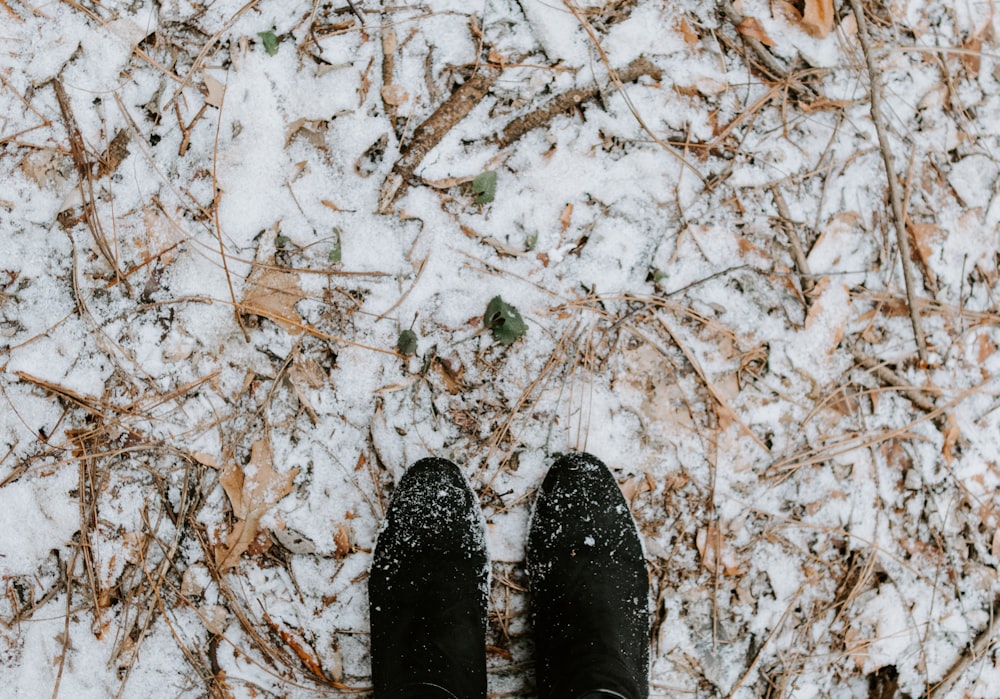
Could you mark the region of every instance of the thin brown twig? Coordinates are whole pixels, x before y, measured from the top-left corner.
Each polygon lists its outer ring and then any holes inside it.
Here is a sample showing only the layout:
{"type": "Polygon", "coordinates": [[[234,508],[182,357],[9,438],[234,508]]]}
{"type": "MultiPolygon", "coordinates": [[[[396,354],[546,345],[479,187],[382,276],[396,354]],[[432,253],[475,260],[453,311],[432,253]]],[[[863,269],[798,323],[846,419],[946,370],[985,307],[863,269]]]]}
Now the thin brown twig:
{"type": "Polygon", "coordinates": [[[884,126],[881,111],[881,90],[878,80],[878,75],[871,49],[867,24],[862,6],[859,0],[850,0],[857,24],[857,34],[866,63],[870,85],[870,111],[879,142],[887,178],[889,195],[900,256],[912,327],[920,360],[925,366],[928,362],[928,351],[911,266],[911,255],[906,225],[906,216],[903,206],[903,200],[895,170],[889,139],[884,126]]]}
{"type": "Polygon", "coordinates": [[[641,128],[653,141],[677,160],[686,168],[693,172],[707,190],[711,182],[699,170],[669,144],[662,139],[647,125],[625,90],[623,82],[612,66],[609,58],[603,48],[593,27],[574,0],[563,0],[563,4],[567,7],[587,33],[606,68],[612,82],[618,90],[633,116],[641,128]]]}
{"type": "Polygon", "coordinates": [[[214,230],[219,246],[219,253],[227,283],[228,290],[234,307],[234,315],[238,325],[246,341],[250,342],[250,336],[239,312],[227,259],[220,218],[219,217],[220,199],[223,193],[218,184],[217,171],[219,137],[221,128],[223,107],[225,102],[226,91],[223,90],[219,106],[214,144],[212,166],[213,199],[211,212],[214,225],[214,230]]]}
{"type": "Polygon", "coordinates": [[[795,228],[789,208],[778,186],[772,185],[770,190],[780,217],[781,223],[789,242],[794,260],[800,276],[803,294],[808,297],[815,285],[806,256],[797,232],[795,228]]]}

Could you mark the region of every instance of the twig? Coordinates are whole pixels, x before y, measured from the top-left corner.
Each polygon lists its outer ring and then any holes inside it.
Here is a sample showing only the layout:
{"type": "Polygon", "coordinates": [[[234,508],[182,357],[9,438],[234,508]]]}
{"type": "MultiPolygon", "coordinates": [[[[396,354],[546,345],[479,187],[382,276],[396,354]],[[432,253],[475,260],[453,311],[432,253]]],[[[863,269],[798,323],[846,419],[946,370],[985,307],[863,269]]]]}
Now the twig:
{"type": "Polygon", "coordinates": [[[85,153],[82,136],[71,108],[68,97],[60,80],[55,78],[52,83],[68,135],[71,155],[79,178],[78,186],[82,201],[84,216],[99,251],[114,272],[117,281],[123,284],[130,294],[131,289],[126,277],[120,272],[117,256],[111,249],[97,213],[96,200],[94,189],[94,176],[92,166],[85,153]]]}
{"type": "Polygon", "coordinates": [[[625,90],[623,82],[616,71],[612,68],[610,60],[603,48],[593,27],[574,0],[563,0],[563,2],[587,33],[606,68],[612,82],[618,90],[633,116],[646,134],[658,145],[676,159],[685,167],[693,172],[699,179],[706,190],[711,188],[712,182],[706,177],[680,153],[656,134],[645,122],[625,90]]]}
{"type": "Polygon", "coordinates": [[[799,273],[803,292],[807,297],[812,291],[815,284],[800,240],[793,224],[791,215],[786,202],[779,188],[776,184],[770,188],[776,207],[781,218],[781,223],[789,242],[794,260],[799,273]]]}
{"type": "Polygon", "coordinates": [[[708,378],[700,364],[688,348],[679,338],[662,316],[658,315],[657,320],[677,347],[681,350],[687,360],[699,377],[711,396],[726,415],[738,423],[745,433],[769,455],[770,450],[767,446],[748,426],[708,378]]]}
{"type": "Polygon", "coordinates": [[[486,95],[501,73],[498,66],[487,64],[480,67],[475,74],[461,85],[421,124],[416,128],[410,141],[388,175],[380,193],[378,207],[379,213],[387,213],[394,202],[405,190],[423,159],[444,137],[454,126],[472,111],[486,95]]]}
{"type": "MultiPolygon", "coordinates": [[[[788,85],[790,89],[804,96],[812,98],[817,96],[815,91],[810,86],[798,81],[792,81],[789,76],[789,70],[768,49],[762,42],[741,32],[740,38],[750,47],[761,64],[766,74],[770,77],[788,85]]],[[[722,9],[727,18],[736,26],[740,25],[746,18],[736,10],[731,1],[722,2],[722,9]]]]}
{"type": "MultiPolygon", "coordinates": [[[[585,88],[575,88],[560,94],[539,108],[525,115],[516,118],[505,126],[498,141],[501,147],[507,147],[530,131],[545,125],[555,117],[571,110],[583,103],[594,99],[601,95],[602,91],[597,85],[585,88]]],[[[625,83],[634,82],[643,76],[648,76],[657,81],[662,80],[662,71],[645,58],[640,57],[629,64],[619,75],[620,82],[625,83]]]]}
{"type": "Polygon", "coordinates": [[[899,184],[896,177],[890,143],[882,121],[881,108],[881,90],[878,83],[878,76],[872,55],[864,12],[859,0],[850,0],[857,23],[857,33],[866,62],[870,84],[870,110],[878,138],[886,172],[890,200],[899,249],[911,321],[919,358],[925,366],[928,362],[928,353],[911,267],[911,255],[905,223],[905,216],[899,184]]]}
{"type": "Polygon", "coordinates": [[[219,105],[213,153],[212,170],[213,197],[211,214],[214,225],[214,230],[219,246],[219,251],[229,293],[234,306],[234,315],[237,323],[246,341],[250,342],[250,336],[239,312],[227,259],[219,215],[220,199],[223,192],[218,185],[217,171],[219,136],[221,128],[223,107],[225,102],[226,91],[223,90],[221,100],[219,105]]]}
{"type": "Polygon", "coordinates": [[[986,626],[978,635],[970,648],[964,652],[948,670],[940,681],[927,693],[928,699],[937,699],[951,695],[951,690],[962,674],[968,666],[985,655],[991,645],[995,640],[996,619],[1000,612],[1000,597],[995,598],[989,613],[989,620],[986,626]]]}
{"type": "Polygon", "coordinates": [[[864,368],[872,372],[882,382],[899,388],[903,395],[918,408],[926,412],[933,412],[936,407],[933,402],[929,400],[917,389],[882,363],[866,355],[855,349],[853,353],[855,360],[864,368]]]}

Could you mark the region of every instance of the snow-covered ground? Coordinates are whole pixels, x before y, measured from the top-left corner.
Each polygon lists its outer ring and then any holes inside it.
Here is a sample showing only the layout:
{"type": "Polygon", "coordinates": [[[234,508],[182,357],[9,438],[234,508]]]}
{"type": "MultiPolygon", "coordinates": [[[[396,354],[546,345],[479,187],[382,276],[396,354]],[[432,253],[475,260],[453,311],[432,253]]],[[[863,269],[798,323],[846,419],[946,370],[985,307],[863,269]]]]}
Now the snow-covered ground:
{"type": "Polygon", "coordinates": [[[652,582],[652,697],[997,697],[1000,673],[992,626],[1000,595],[1000,272],[1000,61],[1000,20],[990,2],[866,1],[863,25],[848,1],[767,2],[499,0],[414,3],[149,0],[45,3],[4,0],[0,2],[0,461],[0,695],[23,697],[312,697],[368,688],[366,570],[388,496],[407,464],[430,453],[451,458],[468,474],[485,510],[493,564],[489,656],[491,697],[533,696],[522,543],[533,494],[555,453],[585,448],[612,465],[641,525],[652,582]],[[487,305],[497,296],[521,313],[525,335],[483,326],[487,305]],[[893,173],[888,178],[869,93],[874,76],[893,173]]]}

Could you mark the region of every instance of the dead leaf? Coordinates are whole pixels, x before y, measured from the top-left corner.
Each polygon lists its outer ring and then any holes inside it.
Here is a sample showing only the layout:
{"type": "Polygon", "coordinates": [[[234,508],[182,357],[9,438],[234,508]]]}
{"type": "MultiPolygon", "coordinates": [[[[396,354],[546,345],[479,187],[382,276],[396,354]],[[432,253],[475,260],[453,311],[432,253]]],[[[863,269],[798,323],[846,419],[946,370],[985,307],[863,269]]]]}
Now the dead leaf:
{"type": "Polygon", "coordinates": [[[562,214],[560,216],[560,220],[561,232],[566,232],[570,225],[573,211],[573,203],[567,203],[563,210],[562,214]]]}
{"type": "Polygon", "coordinates": [[[833,28],[834,20],[834,9],[832,0],[805,0],[805,6],[802,20],[802,24],[807,33],[817,38],[825,38],[833,28]]]}
{"type": "Polygon", "coordinates": [[[833,28],[834,20],[833,0],[805,0],[801,13],[793,3],[783,1],[778,3],[778,7],[791,22],[798,25],[811,36],[821,39],[826,37],[833,28]]]}
{"type": "Polygon", "coordinates": [[[250,546],[258,535],[261,517],[280,500],[292,491],[292,483],[300,469],[294,468],[285,473],[278,473],[273,468],[273,455],[266,435],[252,445],[249,464],[242,468],[228,459],[220,478],[220,482],[230,501],[236,521],[224,544],[216,547],[216,564],[221,574],[235,566],[241,556],[250,546]]]}
{"type": "Polygon", "coordinates": [[[337,526],[337,530],[334,534],[335,552],[338,558],[342,558],[350,553],[352,549],[352,542],[351,529],[342,523],[337,526]]]}
{"type": "Polygon", "coordinates": [[[980,365],[996,352],[998,348],[989,335],[985,332],[978,336],[978,345],[977,360],[980,365]]]}
{"type": "Polygon", "coordinates": [[[209,105],[216,108],[221,108],[223,101],[225,90],[224,84],[207,73],[203,75],[203,80],[206,90],[205,102],[209,105]]]}
{"type": "Polygon", "coordinates": [[[776,42],[767,34],[763,27],[757,19],[753,17],[746,17],[737,27],[739,33],[750,38],[756,39],[767,46],[775,46],[776,42]]]}
{"type": "Polygon", "coordinates": [[[942,448],[942,455],[947,465],[950,467],[954,460],[954,447],[960,435],[960,430],[956,419],[953,414],[949,414],[946,420],[946,427],[944,435],[944,440],[942,448]]]}
{"type": "Polygon", "coordinates": [[[261,265],[254,268],[247,280],[246,290],[241,305],[244,312],[271,319],[290,333],[297,334],[301,332],[302,317],[295,311],[295,304],[306,296],[299,285],[299,277],[296,272],[272,266],[261,265]]]}
{"type": "Polygon", "coordinates": [[[686,45],[693,47],[697,45],[700,40],[699,36],[689,25],[685,18],[681,17],[676,24],[676,29],[681,35],[686,45]]]}
{"type": "Polygon", "coordinates": [[[971,80],[977,78],[980,70],[982,53],[982,40],[980,36],[976,35],[970,37],[964,42],[962,48],[966,50],[959,57],[971,80]]]}

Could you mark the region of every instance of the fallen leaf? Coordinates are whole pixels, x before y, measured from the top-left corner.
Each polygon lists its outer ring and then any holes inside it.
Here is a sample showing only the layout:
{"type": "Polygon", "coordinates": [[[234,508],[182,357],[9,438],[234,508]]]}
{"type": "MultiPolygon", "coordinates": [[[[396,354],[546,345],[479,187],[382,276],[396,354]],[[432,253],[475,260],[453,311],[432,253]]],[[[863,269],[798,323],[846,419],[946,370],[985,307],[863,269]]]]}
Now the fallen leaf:
{"type": "Polygon", "coordinates": [[[573,203],[567,203],[564,208],[559,220],[560,222],[561,231],[564,232],[569,228],[571,221],[573,210],[573,203]]]}
{"type": "Polygon", "coordinates": [[[298,273],[269,265],[259,265],[254,268],[247,280],[246,289],[241,305],[244,312],[271,319],[290,333],[298,333],[302,331],[301,325],[302,319],[295,309],[295,304],[304,298],[305,294],[300,287],[298,273]]]}
{"type": "Polygon", "coordinates": [[[980,70],[982,53],[982,40],[977,34],[970,37],[964,42],[962,47],[964,50],[959,57],[968,74],[971,79],[977,78],[980,70]]]}
{"type": "Polygon", "coordinates": [[[696,46],[700,39],[698,35],[690,26],[685,18],[681,17],[676,25],[676,29],[681,35],[685,43],[690,47],[696,46]]]}
{"type": "Polygon", "coordinates": [[[261,517],[280,500],[292,491],[292,483],[300,469],[294,468],[284,474],[273,470],[273,456],[269,441],[266,435],[252,445],[249,464],[242,468],[229,459],[223,469],[220,482],[230,501],[236,521],[224,544],[216,547],[216,564],[221,574],[235,566],[241,556],[249,547],[259,532],[261,517]]]}
{"type": "Polygon", "coordinates": [[[805,0],[805,6],[803,14],[802,25],[809,34],[817,38],[825,38],[833,28],[834,20],[834,13],[833,0],[805,0]]]}
{"type": "Polygon", "coordinates": [[[801,13],[794,4],[782,1],[778,3],[778,7],[791,22],[798,25],[811,36],[821,39],[826,37],[833,28],[834,16],[833,0],[805,0],[801,13]]]}
{"type": "Polygon", "coordinates": [[[203,75],[203,80],[206,90],[205,102],[210,106],[217,108],[221,108],[223,101],[225,90],[224,84],[207,73],[203,75]]]}
{"type": "Polygon", "coordinates": [[[334,534],[335,551],[337,556],[341,558],[350,553],[352,548],[352,543],[351,530],[344,524],[342,523],[337,526],[337,530],[334,534]]]}
{"type": "Polygon", "coordinates": [[[750,38],[756,39],[767,46],[775,46],[776,42],[767,34],[763,27],[757,19],[753,17],[746,17],[737,27],[739,33],[750,38]]]}
{"type": "Polygon", "coordinates": [[[942,449],[942,455],[947,465],[950,467],[954,460],[954,447],[960,435],[960,430],[956,419],[953,414],[949,414],[946,420],[946,428],[943,436],[944,438],[942,449]]]}

